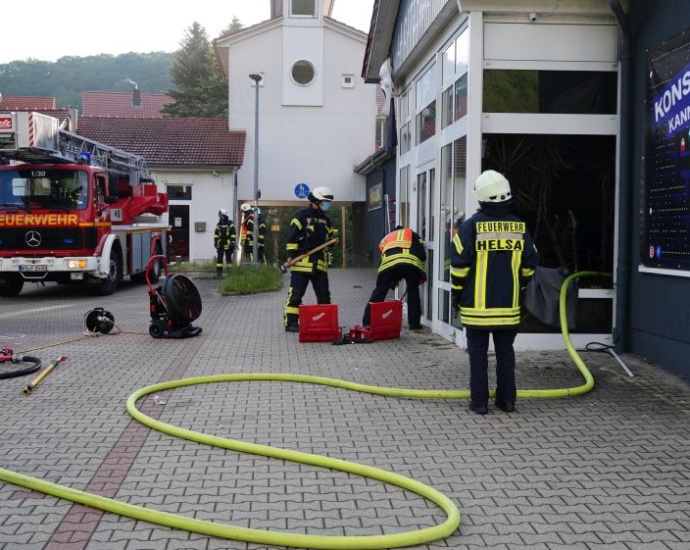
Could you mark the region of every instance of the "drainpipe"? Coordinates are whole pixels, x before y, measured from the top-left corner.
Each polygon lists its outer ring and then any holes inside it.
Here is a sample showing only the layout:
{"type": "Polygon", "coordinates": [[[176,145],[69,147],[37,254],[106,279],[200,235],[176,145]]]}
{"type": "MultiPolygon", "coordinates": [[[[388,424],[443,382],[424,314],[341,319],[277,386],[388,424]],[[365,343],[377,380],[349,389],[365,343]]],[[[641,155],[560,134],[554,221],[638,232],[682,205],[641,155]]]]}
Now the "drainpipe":
{"type": "Polygon", "coordinates": [[[632,163],[634,158],[633,143],[634,97],[633,48],[629,17],[624,11],[619,0],[609,0],[609,4],[621,32],[620,54],[621,72],[620,79],[621,99],[620,103],[622,107],[620,119],[620,155],[619,178],[620,183],[619,204],[620,219],[619,224],[619,242],[616,276],[616,325],[613,336],[616,349],[620,352],[629,351],[630,333],[630,283],[632,267],[632,222],[638,218],[632,215],[633,177],[632,163]]]}

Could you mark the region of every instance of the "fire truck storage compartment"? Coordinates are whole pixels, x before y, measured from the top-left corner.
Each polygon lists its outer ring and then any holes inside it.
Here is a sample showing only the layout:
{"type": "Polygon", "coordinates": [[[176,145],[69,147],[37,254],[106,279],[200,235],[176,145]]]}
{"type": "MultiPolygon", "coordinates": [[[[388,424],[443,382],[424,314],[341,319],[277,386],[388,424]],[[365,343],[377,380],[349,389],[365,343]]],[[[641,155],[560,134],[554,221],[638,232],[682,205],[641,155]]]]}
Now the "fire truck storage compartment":
{"type": "Polygon", "coordinates": [[[144,271],[151,255],[151,236],[150,232],[134,232],[127,236],[130,240],[131,256],[130,274],[135,273],[139,273],[144,271]]]}

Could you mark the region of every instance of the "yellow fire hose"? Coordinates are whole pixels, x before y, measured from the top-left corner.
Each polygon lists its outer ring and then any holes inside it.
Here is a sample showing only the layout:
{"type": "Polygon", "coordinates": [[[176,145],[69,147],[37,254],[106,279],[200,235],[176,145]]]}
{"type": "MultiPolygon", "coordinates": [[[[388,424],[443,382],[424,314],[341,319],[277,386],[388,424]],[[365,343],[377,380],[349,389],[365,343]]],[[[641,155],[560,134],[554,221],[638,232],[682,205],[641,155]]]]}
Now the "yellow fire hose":
{"type": "MultiPolygon", "coordinates": [[[[231,450],[316,466],[349,473],[391,484],[413,492],[433,502],[446,513],[447,519],[438,525],[417,530],[393,534],[354,536],[323,536],[261,530],[225,525],[145,508],[60,485],[0,468],[0,480],[105,511],[147,522],[215,537],[268,545],[317,549],[374,550],[420,545],[444,538],[454,533],[460,524],[460,513],[453,501],[433,488],[404,476],[362,464],[290,450],[243,442],[204,434],[173,426],[149,417],[137,409],[136,404],[138,400],[152,393],[186,386],[222,382],[251,381],[279,381],[316,384],[389,397],[453,399],[469,398],[469,390],[421,390],[372,386],[342,380],[306,375],[266,373],[248,373],[195,377],[156,384],[138,390],[127,398],[126,409],[133,419],[158,431],[192,441],[231,450]]],[[[569,354],[586,380],[584,384],[571,388],[535,390],[518,390],[517,396],[521,398],[556,398],[583,394],[594,388],[594,379],[572,345],[567,328],[565,301],[567,289],[573,279],[588,276],[610,277],[609,273],[591,272],[578,272],[566,278],[561,288],[559,300],[561,328],[569,354]]]]}

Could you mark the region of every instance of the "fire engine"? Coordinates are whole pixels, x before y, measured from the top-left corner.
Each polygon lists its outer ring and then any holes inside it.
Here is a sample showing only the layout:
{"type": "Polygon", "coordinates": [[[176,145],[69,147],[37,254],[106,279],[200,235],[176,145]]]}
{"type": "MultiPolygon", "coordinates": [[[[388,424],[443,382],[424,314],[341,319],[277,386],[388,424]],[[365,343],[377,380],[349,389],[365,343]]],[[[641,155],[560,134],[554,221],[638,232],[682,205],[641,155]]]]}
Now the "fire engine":
{"type": "Polygon", "coordinates": [[[145,283],[148,268],[149,282],[158,282],[163,260],[148,262],[152,256],[166,256],[169,226],[160,219],[168,210],[168,194],[158,192],[155,182],[150,179],[144,158],[85,138],[67,130],[58,118],[35,112],[0,113],[0,297],[18,296],[26,282],[52,281],[63,284],[89,284],[100,295],[111,295],[124,277],[145,283]]]}

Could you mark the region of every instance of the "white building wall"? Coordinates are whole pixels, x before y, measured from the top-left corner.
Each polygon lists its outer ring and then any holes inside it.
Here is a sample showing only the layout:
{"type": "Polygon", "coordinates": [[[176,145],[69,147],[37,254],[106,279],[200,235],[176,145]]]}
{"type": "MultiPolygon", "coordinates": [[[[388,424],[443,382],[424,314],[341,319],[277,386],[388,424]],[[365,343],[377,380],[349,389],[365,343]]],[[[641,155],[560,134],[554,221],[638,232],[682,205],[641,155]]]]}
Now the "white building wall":
{"type": "MultiPolygon", "coordinates": [[[[189,205],[189,220],[190,228],[189,257],[192,262],[202,263],[214,261],[216,253],[213,244],[215,226],[218,220],[218,210],[223,207],[231,213],[231,217],[236,216],[233,212],[234,204],[234,171],[184,171],[164,169],[153,169],[151,174],[161,192],[165,192],[167,185],[190,185],[192,189],[192,200],[171,200],[170,205],[189,205]],[[205,222],[206,226],[204,231],[195,231],[195,222],[205,222]]],[[[175,220],[170,220],[167,213],[162,220],[172,226],[175,220]]],[[[232,218],[237,225],[237,217],[232,218]]]]}
{"type": "MultiPolygon", "coordinates": [[[[287,59],[283,48],[283,29],[280,20],[256,27],[247,35],[228,44],[230,129],[246,129],[247,137],[244,164],[238,174],[238,200],[253,201],[254,165],[255,89],[248,73],[258,71],[264,76],[259,89],[259,183],[262,204],[297,200],[294,187],[305,182],[310,188],[325,185],[333,190],[336,201],[365,201],[365,177],[354,173],[354,167],[373,152],[375,147],[376,86],[364,83],[360,75],[366,42],[364,34],[344,26],[327,22],[323,26],[303,28],[305,44],[292,46],[287,59]],[[306,42],[312,49],[319,43],[315,32],[322,33],[321,42],[323,51],[305,58],[315,64],[317,79],[311,86],[323,86],[322,106],[287,105],[292,101],[284,89],[288,85],[299,88],[292,82],[289,70],[297,54],[307,53],[306,42]],[[354,76],[352,87],[342,87],[343,74],[354,76]]],[[[297,39],[294,26],[285,30],[297,39]]],[[[311,96],[311,103],[319,103],[311,96]]]]}

